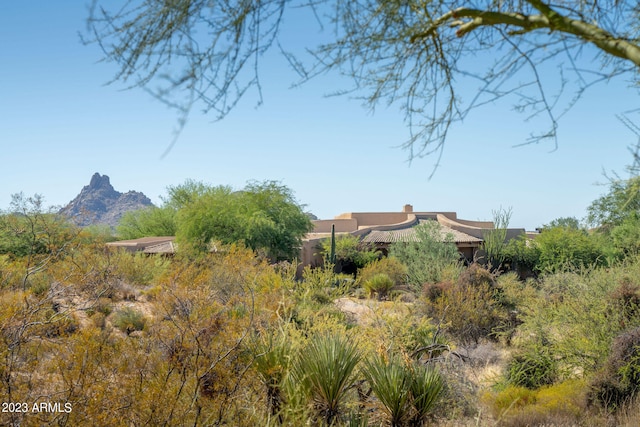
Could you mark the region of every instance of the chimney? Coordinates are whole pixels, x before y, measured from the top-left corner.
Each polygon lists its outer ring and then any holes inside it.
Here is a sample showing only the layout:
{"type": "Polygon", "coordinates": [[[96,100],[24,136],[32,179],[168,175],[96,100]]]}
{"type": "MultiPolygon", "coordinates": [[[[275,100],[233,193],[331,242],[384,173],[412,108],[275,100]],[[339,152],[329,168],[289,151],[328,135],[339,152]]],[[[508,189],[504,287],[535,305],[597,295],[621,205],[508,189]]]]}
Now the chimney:
{"type": "Polygon", "coordinates": [[[402,212],[405,213],[412,213],[413,211],[413,206],[410,204],[405,204],[403,207],[402,212]]]}

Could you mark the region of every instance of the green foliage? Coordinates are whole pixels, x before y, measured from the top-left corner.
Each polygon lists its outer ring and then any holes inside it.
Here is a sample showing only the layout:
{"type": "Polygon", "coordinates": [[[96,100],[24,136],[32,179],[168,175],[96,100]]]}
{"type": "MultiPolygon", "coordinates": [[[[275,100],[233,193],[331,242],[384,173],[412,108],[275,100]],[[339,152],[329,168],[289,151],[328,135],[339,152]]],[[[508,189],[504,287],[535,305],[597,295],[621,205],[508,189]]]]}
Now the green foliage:
{"type": "Polygon", "coordinates": [[[591,386],[590,399],[609,409],[615,409],[628,402],[635,397],[640,389],[640,326],[616,336],[612,344],[610,353],[603,368],[597,374],[592,381],[591,386]]]}
{"type": "Polygon", "coordinates": [[[43,197],[37,194],[31,197],[26,197],[23,193],[13,194],[8,212],[0,212],[0,254],[9,254],[16,257],[36,257],[40,255],[56,255],[78,234],[78,230],[58,214],[53,213],[53,209],[45,209],[43,197]]]}
{"type": "MultiPolygon", "coordinates": [[[[31,286],[33,280],[38,280],[37,276],[47,268],[52,263],[67,256],[79,242],[80,229],[70,223],[60,215],[55,213],[53,207],[45,211],[43,198],[39,195],[31,197],[26,197],[21,193],[12,195],[10,207],[8,212],[0,212],[0,255],[6,254],[11,259],[15,260],[11,274],[0,274],[0,285],[21,286],[23,290],[31,286]]],[[[48,286],[45,282],[35,285],[43,290],[48,286]]]]}
{"type": "Polygon", "coordinates": [[[625,330],[640,326],[640,317],[635,309],[638,283],[635,278],[640,277],[640,263],[635,261],[604,269],[588,269],[571,273],[558,273],[546,275],[539,282],[527,281],[518,289],[514,286],[509,287],[507,293],[512,301],[516,301],[518,318],[521,323],[513,342],[517,349],[525,354],[528,361],[523,363],[525,369],[526,365],[539,367],[550,366],[552,375],[542,375],[546,369],[534,369],[534,377],[554,377],[560,381],[578,375],[591,375],[603,365],[615,338],[625,330]]]}
{"type": "Polygon", "coordinates": [[[117,276],[126,284],[142,286],[151,285],[167,271],[171,261],[160,256],[148,255],[141,253],[132,254],[124,251],[120,251],[111,255],[110,262],[118,272],[117,276]]]}
{"type": "Polygon", "coordinates": [[[540,255],[540,250],[538,245],[535,240],[530,238],[525,235],[521,235],[509,241],[504,251],[505,257],[505,262],[509,263],[513,269],[524,275],[538,271],[540,255]]]}
{"type": "Polygon", "coordinates": [[[356,341],[348,337],[335,334],[319,334],[314,336],[304,350],[300,352],[299,356],[294,365],[293,372],[298,382],[302,384],[305,391],[311,399],[320,416],[328,426],[343,412],[341,408],[349,391],[353,384],[355,369],[361,358],[361,354],[356,341]]]}
{"type": "Polygon", "coordinates": [[[509,383],[515,386],[531,389],[536,389],[543,386],[555,383],[559,377],[557,363],[550,348],[540,345],[513,355],[507,366],[506,378],[509,383]]]}
{"type": "Polygon", "coordinates": [[[170,206],[166,206],[161,208],[155,207],[148,207],[134,211],[128,211],[122,216],[116,229],[119,239],[133,239],[150,236],[174,236],[176,233],[176,210],[170,206]]]}
{"type": "Polygon", "coordinates": [[[100,244],[117,240],[117,238],[114,234],[111,227],[105,224],[93,224],[82,228],[82,232],[79,237],[82,239],[83,243],[98,243],[100,244]]]}
{"type": "Polygon", "coordinates": [[[638,215],[640,212],[640,177],[636,176],[627,180],[619,179],[611,180],[608,193],[595,200],[588,208],[588,214],[587,221],[593,226],[602,226],[609,227],[622,224],[630,215],[638,215]]]}
{"type": "Polygon", "coordinates": [[[516,386],[508,386],[496,393],[490,393],[485,395],[483,400],[488,402],[494,418],[500,421],[499,425],[508,427],[527,426],[600,425],[591,423],[593,417],[587,411],[584,396],[585,384],[583,380],[569,380],[561,383],[533,390],[516,386]]]}
{"type": "Polygon", "coordinates": [[[362,283],[379,274],[386,274],[393,282],[395,286],[400,286],[406,284],[407,271],[407,267],[394,257],[386,257],[372,261],[359,270],[357,276],[359,281],[362,283]]]}
{"type": "Polygon", "coordinates": [[[115,327],[119,329],[127,335],[135,331],[143,331],[146,321],[146,320],[143,314],[136,310],[130,307],[126,307],[114,313],[112,322],[115,327]]]}
{"type": "Polygon", "coordinates": [[[386,360],[379,356],[365,360],[365,364],[364,373],[374,393],[383,405],[384,409],[388,416],[391,426],[396,426],[405,425],[410,415],[410,408],[409,404],[411,379],[410,375],[402,361],[395,359],[386,360]]]}
{"type": "Polygon", "coordinates": [[[377,355],[365,360],[363,372],[373,392],[382,404],[387,415],[388,420],[391,426],[422,425],[444,391],[444,382],[440,373],[432,366],[426,366],[410,362],[406,363],[398,357],[392,357],[387,359],[377,355]]]}
{"type": "Polygon", "coordinates": [[[500,268],[505,259],[505,251],[507,230],[512,213],[511,208],[505,210],[501,208],[498,210],[493,210],[493,217],[494,229],[484,232],[483,237],[483,247],[487,257],[486,262],[490,267],[491,270],[500,268]]]}
{"type": "Polygon", "coordinates": [[[564,227],[557,227],[543,231],[534,241],[539,253],[537,270],[543,272],[548,272],[563,271],[582,268],[592,266],[604,265],[606,258],[602,247],[598,245],[596,240],[585,231],[564,227]]]}
{"type": "Polygon", "coordinates": [[[363,288],[366,290],[369,296],[376,295],[378,300],[382,300],[386,298],[391,290],[395,284],[393,280],[386,274],[382,273],[379,273],[364,281],[362,283],[363,288]]]}
{"type": "Polygon", "coordinates": [[[412,405],[415,412],[413,419],[422,423],[433,410],[438,401],[443,395],[445,388],[445,383],[444,378],[438,370],[433,365],[427,365],[411,364],[411,384],[410,388],[412,399],[412,405]]]}
{"type": "Polygon", "coordinates": [[[362,244],[357,236],[353,236],[349,234],[337,235],[333,241],[330,239],[324,239],[321,243],[321,250],[325,257],[329,260],[333,242],[335,257],[335,263],[339,263],[343,265],[353,263],[357,268],[361,268],[378,259],[379,255],[375,250],[362,244]]]}
{"type": "Polygon", "coordinates": [[[167,189],[168,197],[163,200],[166,206],[171,208],[177,211],[187,206],[211,191],[211,187],[203,182],[188,179],[182,184],[168,187],[167,189]]]}
{"type": "Polygon", "coordinates": [[[288,337],[283,334],[279,334],[274,340],[274,335],[270,334],[265,338],[258,339],[252,350],[255,355],[255,359],[253,366],[260,378],[266,390],[268,410],[272,416],[279,417],[279,421],[282,422],[282,415],[280,412],[284,403],[284,382],[289,370],[291,360],[292,346],[288,337]]]}
{"type": "Polygon", "coordinates": [[[625,256],[636,256],[640,254],[640,214],[634,213],[629,215],[621,221],[619,225],[614,226],[610,231],[609,236],[615,249],[620,252],[625,256]]]}
{"type": "Polygon", "coordinates": [[[453,235],[443,235],[440,225],[435,221],[427,221],[415,227],[417,238],[416,242],[399,242],[392,245],[390,249],[390,255],[398,259],[407,266],[407,282],[418,290],[423,284],[441,282],[446,274],[457,275],[461,268],[460,255],[453,241],[453,235]]]}
{"type": "Polygon", "coordinates": [[[182,245],[190,247],[201,252],[208,251],[210,242],[217,241],[226,244],[242,242],[250,248],[262,252],[272,260],[294,259],[298,254],[302,238],[313,226],[300,205],[296,202],[290,189],[273,181],[267,181],[261,183],[251,182],[241,191],[233,192],[230,187],[219,186],[203,188],[199,186],[196,192],[189,192],[185,195],[174,189],[182,205],[177,214],[177,241],[182,245]]]}
{"type": "Polygon", "coordinates": [[[559,227],[568,228],[577,230],[582,228],[580,223],[578,219],[574,217],[560,217],[553,220],[548,224],[546,224],[541,228],[545,229],[549,229],[559,227]]]}
{"type": "Polygon", "coordinates": [[[473,264],[469,269],[461,274],[457,284],[445,283],[426,287],[425,291],[430,302],[426,305],[428,314],[442,324],[445,330],[454,338],[464,344],[477,344],[482,338],[496,338],[495,332],[509,320],[507,308],[502,304],[500,290],[495,286],[493,276],[488,270],[473,264]]]}

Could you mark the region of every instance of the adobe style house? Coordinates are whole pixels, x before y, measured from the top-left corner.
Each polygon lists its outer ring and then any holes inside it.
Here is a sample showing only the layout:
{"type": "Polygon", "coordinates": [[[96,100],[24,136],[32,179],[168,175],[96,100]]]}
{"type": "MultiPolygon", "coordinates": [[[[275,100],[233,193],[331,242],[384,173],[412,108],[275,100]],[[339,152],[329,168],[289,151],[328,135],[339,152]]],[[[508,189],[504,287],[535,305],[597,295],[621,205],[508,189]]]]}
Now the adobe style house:
{"type": "MultiPolygon", "coordinates": [[[[450,234],[462,256],[469,261],[473,261],[482,249],[485,234],[495,228],[492,221],[471,221],[458,219],[456,212],[414,212],[412,205],[405,205],[401,212],[372,212],[344,213],[330,220],[313,220],[314,230],[304,237],[300,256],[301,268],[307,265],[317,266],[324,262],[318,253],[321,241],[331,237],[331,226],[335,225],[336,236],[347,234],[359,237],[363,243],[371,244],[386,254],[391,243],[416,241],[415,226],[428,221],[436,221],[440,224],[443,240],[450,234]]],[[[162,237],[148,237],[107,243],[107,248],[122,249],[131,252],[142,252],[148,254],[170,255],[175,253],[176,246],[172,235],[162,237]]],[[[507,229],[507,240],[523,234],[525,229],[507,229]]]]}
{"type": "MultiPolygon", "coordinates": [[[[400,212],[370,212],[344,213],[330,220],[313,220],[314,230],[304,238],[301,254],[302,265],[319,265],[323,262],[318,252],[318,246],[323,239],[330,238],[332,225],[335,225],[336,235],[347,234],[360,237],[362,242],[370,244],[386,253],[390,244],[403,241],[407,242],[416,240],[415,226],[428,221],[437,221],[440,225],[444,240],[446,235],[451,234],[456,245],[462,256],[469,261],[473,260],[482,248],[485,234],[489,231],[494,230],[494,223],[489,221],[473,221],[458,219],[456,212],[414,212],[412,205],[406,204],[400,212]]],[[[507,229],[507,240],[524,233],[525,229],[507,229]]]]}

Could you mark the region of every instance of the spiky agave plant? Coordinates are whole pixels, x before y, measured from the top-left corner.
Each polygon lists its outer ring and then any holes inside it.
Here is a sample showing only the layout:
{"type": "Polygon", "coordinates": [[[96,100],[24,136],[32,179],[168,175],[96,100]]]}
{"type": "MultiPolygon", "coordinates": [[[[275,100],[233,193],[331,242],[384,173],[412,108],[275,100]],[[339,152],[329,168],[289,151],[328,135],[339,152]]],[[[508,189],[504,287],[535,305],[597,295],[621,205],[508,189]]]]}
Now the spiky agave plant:
{"type": "Polygon", "coordinates": [[[313,337],[307,346],[300,354],[294,365],[293,371],[294,375],[313,402],[315,408],[326,425],[332,425],[341,412],[341,408],[348,392],[353,385],[355,369],[361,358],[361,354],[356,342],[352,338],[338,334],[323,333],[313,337]]]}

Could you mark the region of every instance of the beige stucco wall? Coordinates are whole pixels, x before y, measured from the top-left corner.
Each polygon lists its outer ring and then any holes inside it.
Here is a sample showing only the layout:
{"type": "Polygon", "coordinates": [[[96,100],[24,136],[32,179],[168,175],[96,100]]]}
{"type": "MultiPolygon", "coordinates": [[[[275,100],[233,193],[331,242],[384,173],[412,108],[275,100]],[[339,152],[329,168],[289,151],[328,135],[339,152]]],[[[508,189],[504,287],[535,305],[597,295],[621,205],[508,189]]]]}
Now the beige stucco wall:
{"type": "Polygon", "coordinates": [[[406,221],[408,213],[404,212],[372,212],[368,213],[358,212],[353,212],[351,213],[344,213],[335,217],[335,219],[352,219],[357,221],[359,227],[364,227],[373,225],[392,224],[406,221]]]}
{"type": "Polygon", "coordinates": [[[335,224],[335,232],[350,232],[358,230],[358,223],[356,219],[332,219],[330,220],[312,220],[314,227],[313,233],[330,233],[332,224],[335,224]]]}

